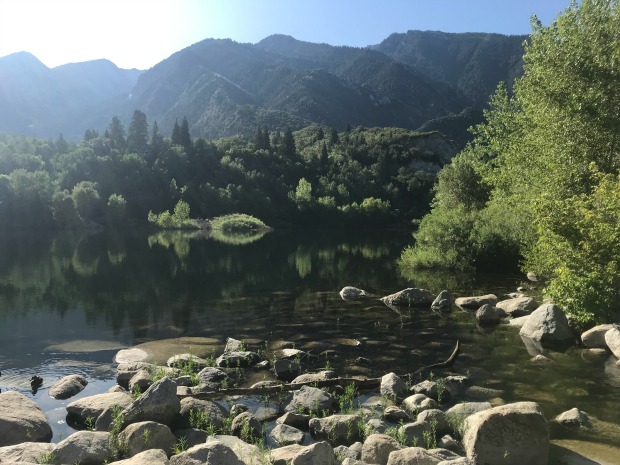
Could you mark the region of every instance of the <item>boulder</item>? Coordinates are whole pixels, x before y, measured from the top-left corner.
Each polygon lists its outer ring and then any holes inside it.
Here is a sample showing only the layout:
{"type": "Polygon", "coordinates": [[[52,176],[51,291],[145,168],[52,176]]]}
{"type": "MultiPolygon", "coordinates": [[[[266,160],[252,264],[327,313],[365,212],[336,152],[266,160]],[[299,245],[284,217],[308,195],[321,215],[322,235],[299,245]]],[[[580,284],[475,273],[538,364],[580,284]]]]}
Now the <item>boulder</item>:
{"type": "Polygon", "coordinates": [[[296,378],[299,374],[301,370],[300,364],[297,360],[293,360],[286,358],[277,360],[274,364],[274,371],[277,378],[283,381],[289,382],[296,378]]]}
{"type": "Polygon", "coordinates": [[[375,464],[386,465],[388,461],[388,458],[391,452],[402,449],[402,446],[397,441],[388,435],[380,434],[371,434],[364,442],[362,452],[361,460],[368,464],[375,464]]]}
{"type": "Polygon", "coordinates": [[[240,460],[232,449],[226,445],[220,442],[211,442],[197,445],[179,454],[172,456],[169,461],[170,465],[247,465],[240,460]]]}
{"type": "Polygon", "coordinates": [[[605,341],[608,347],[616,358],[620,359],[620,330],[617,326],[613,328],[608,330],[605,334],[605,341]]]}
{"type": "Polygon", "coordinates": [[[246,350],[246,346],[244,342],[243,341],[228,337],[225,344],[224,353],[230,353],[235,352],[244,351],[246,350]]]}
{"type": "Polygon", "coordinates": [[[329,443],[322,441],[306,447],[295,455],[291,461],[291,465],[336,465],[335,455],[333,450],[329,443]]]}
{"type": "Polygon", "coordinates": [[[368,296],[367,292],[363,290],[350,286],[346,286],[339,293],[342,299],[346,301],[355,300],[368,296]]]}
{"type": "Polygon", "coordinates": [[[415,412],[416,414],[424,410],[437,408],[437,402],[433,399],[423,394],[415,394],[408,397],[403,400],[402,405],[405,410],[409,412],[415,412]]]}
{"type": "Polygon", "coordinates": [[[529,318],[529,315],[528,315],[520,317],[514,318],[513,318],[508,321],[509,325],[518,327],[519,328],[523,327],[529,318]]]}
{"type": "Polygon", "coordinates": [[[334,454],[338,460],[344,460],[345,458],[349,458],[355,460],[360,460],[362,452],[363,446],[361,442],[358,441],[351,445],[347,446],[342,445],[334,448],[334,454]]]}
{"type": "Polygon", "coordinates": [[[177,439],[168,426],[158,423],[150,421],[140,422],[129,425],[117,436],[120,443],[125,445],[127,455],[131,457],[147,450],[156,448],[161,449],[169,456],[172,454],[172,450],[177,440],[177,439]]]}
{"type": "Polygon", "coordinates": [[[581,334],[581,340],[585,346],[589,348],[602,349],[607,349],[608,347],[605,341],[605,333],[610,329],[614,328],[614,324],[601,324],[603,325],[598,325],[586,331],[581,334]]]}
{"type": "Polygon", "coordinates": [[[288,425],[284,424],[277,424],[270,433],[271,438],[281,446],[284,446],[294,444],[302,444],[305,436],[303,432],[298,429],[288,425]]]}
{"type": "Polygon", "coordinates": [[[478,296],[464,297],[460,297],[455,300],[455,304],[463,309],[476,310],[482,306],[486,304],[495,305],[498,300],[497,296],[493,294],[487,294],[489,295],[478,296]]]}
{"type": "Polygon", "coordinates": [[[15,462],[38,463],[42,455],[50,453],[55,446],[54,444],[38,442],[25,442],[19,444],[8,446],[0,447],[0,463],[15,462]]]}
{"type": "Polygon", "coordinates": [[[397,424],[401,422],[407,422],[411,421],[409,414],[404,410],[396,406],[387,406],[383,412],[383,418],[387,421],[397,424]]]}
{"type": "Polygon", "coordinates": [[[228,378],[228,375],[224,371],[214,367],[205,367],[197,373],[197,376],[201,382],[208,383],[212,383],[218,386],[223,380],[228,378]]]}
{"type": "Polygon", "coordinates": [[[445,382],[439,385],[436,381],[426,380],[412,386],[411,391],[417,394],[423,394],[437,401],[442,403],[450,399],[452,394],[446,386],[445,382]],[[439,393],[439,387],[441,387],[441,393],[439,393]]]}
{"type": "Polygon", "coordinates": [[[476,463],[472,460],[466,457],[458,457],[460,458],[450,460],[442,461],[437,464],[438,465],[476,465],[476,463]]]}
{"type": "Polygon", "coordinates": [[[304,431],[308,431],[309,425],[310,415],[305,414],[301,414],[293,412],[287,412],[276,420],[276,423],[280,424],[284,424],[304,431]]]}
{"type": "Polygon", "coordinates": [[[36,403],[22,394],[14,391],[0,393],[0,446],[7,446],[22,443],[27,441],[32,442],[49,442],[52,437],[52,431],[45,415],[36,403]]]}
{"type": "Polygon", "coordinates": [[[123,363],[144,362],[148,362],[152,359],[152,355],[149,351],[135,347],[124,349],[118,351],[114,358],[114,362],[119,364],[123,363]]]}
{"type": "Polygon", "coordinates": [[[518,402],[512,404],[508,404],[473,414],[465,420],[464,427],[463,445],[467,457],[478,463],[517,465],[547,465],[549,448],[549,431],[547,423],[539,405],[533,402],[518,402]]]}
{"type": "Polygon", "coordinates": [[[170,378],[164,377],[153,384],[137,399],[122,411],[125,425],[143,421],[152,421],[166,425],[170,425],[177,417],[180,411],[180,402],[176,394],[176,385],[170,378]]]}
{"type": "Polygon", "coordinates": [[[68,464],[80,463],[82,465],[100,465],[111,460],[114,456],[113,443],[109,432],[77,431],[62,441],[58,443],[52,451],[55,463],[68,464]]]}
{"type": "Polygon", "coordinates": [[[409,447],[391,452],[386,465],[434,465],[442,461],[439,459],[429,451],[421,447],[409,447]]]}
{"type": "Polygon", "coordinates": [[[257,363],[260,359],[257,353],[249,351],[236,351],[234,352],[226,352],[218,357],[216,361],[217,366],[222,367],[230,368],[245,367],[253,365],[257,363]]]}
{"type": "Polygon", "coordinates": [[[519,317],[531,314],[538,306],[538,304],[532,297],[524,296],[509,299],[498,302],[495,306],[505,312],[509,317],[519,317]]]}
{"type": "Polygon", "coordinates": [[[380,300],[388,305],[397,306],[407,306],[411,307],[418,306],[430,306],[436,297],[429,291],[425,289],[413,288],[408,288],[382,298],[380,300]]]}
{"type": "Polygon", "coordinates": [[[171,368],[177,368],[196,373],[209,366],[209,362],[202,358],[192,354],[186,353],[182,354],[178,354],[171,357],[167,359],[166,365],[171,368]]]}
{"type": "Polygon", "coordinates": [[[206,442],[208,435],[206,431],[200,429],[194,428],[190,428],[186,429],[178,429],[173,432],[178,441],[184,441],[187,447],[190,448],[196,445],[201,444],[206,442]]]}
{"type": "Polygon", "coordinates": [[[555,421],[563,426],[572,427],[582,427],[591,428],[592,426],[587,413],[582,411],[577,408],[574,408],[569,410],[562,413],[555,418],[555,421]]]}
{"type": "Polygon", "coordinates": [[[436,409],[430,409],[420,412],[417,416],[416,421],[422,423],[427,424],[430,428],[434,423],[434,428],[437,435],[443,436],[451,431],[446,415],[442,410],[436,409]]]}
{"type": "Polygon", "coordinates": [[[386,396],[392,399],[400,399],[406,391],[406,385],[404,381],[398,376],[392,372],[387,374],[382,377],[380,387],[380,391],[381,395],[386,396]]]}
{"type": "Polygon", "coordinates": [[[379,434],[384,434],[392,425],[391,425],[385,421],[378,418],[372,418],[366,422],[365,428],[365,432],[368,434],[376,433],[379,434]]]}
{"type": "Polygon", "coordinates": [[[298,376],[291,381],[291,384],[304,383],[310,383],[318,381],[324,381],[322,380],[332,379],[336,377],[336,372],[332,370],[324,370],[317,373],[308,373],[302,374],[298,376]]]}
{"type": "Polygon", "coordinates": [[[310,434],[316,439],[329,441],[332,446],[344,445],[348,445],[360,440],[359,420],[359,416],[355,415],[339,415],[341,414],[320,418],[314,418],[310,420],[309,425],[310,434]]]}
{"type": "Polygon", "coordinates": [[[544,304],[539,307],[533,312],[529,316],[527,320],[521,329],[519,334],[524,337],[537,341],[542,345],[566,345],[574,342],[575,337],[569,326],[567,318],[563,311],[553,304],[544,304]]]}
{"type": "Polygon", "coordinates": [[[320,389],[308,386],[304,386],[299,390],[294,392],[292,399],[285,409],[288,412],[302,412],[307,413],[312,412],[317,413],[325,411],[331,411],[336,403],[336,399],[330,394],[320,389]]]}
{"type": "Polygon", "coordinates": [[[271,459],[271,465],[290,465],[291,462],[294,456],[306,448],[306,447],[296,444],[286,446],[277,448],[270,450],[270,454],[269,458],[271,459]]]}
{"type": "Polygon", "coordinates": [[[464,431],[464,426],[466,418],[475,413],[491,409],[492,405],[488,402],[461,402],[448,409],[445,413],[447,422],[451,427],[453,433],[461,437],[464,431]]]}
{"type": "Polygon", "coordinates": [[[404,444],[409,445],[415,446],[419,445],[424,444],[424,435],[430,433],[431,429],[429,424],[422,422],[415,421],[415,422],[406,423],[400,426],[398,432],[399,437],[404,438],[404,444]]]}
{"type": "Polygon", "coordinates": [[[150,449],[135,455],[128,459],[113,462],[109,465],[168,465],[169,463],[168,457],[164,451],[160,449],[150,449]]]}
{"type": "Polygon", "coordinates": [[[482,325],[497,325],[500,321],[500,316],[498,308],[492,305],[488,304],[484,304],[477,310],[475,316],[478,323],[482,325]]]}
{"type": "Polygon", "coordinates": [[[48,395],[56,399],[67,399],[82,391],[88,383],[85,376],[75,374],[66,376],[49,388],[48,395]]]}
{"type": "Polygon", "coordinates": [[[434,300],[431,304],[431,309],[437,311],[443,312],[447,312],[451,311],[454,299],[451,293],[446,290],[442,290],[434,300]]]}
{"type": "Polygon", "coordinates": [[[128,384],[131,379],[138,371],[143,370],[147,371],[153,374],[160,374],[166,376],[175,377],[180,374],[180,370],[173,368],[158,366],[150,363],[142,362],[134,362],[130,363],[122,363],[118,365],[116,375],[117,384],[123,387],[123,388],[128,389],[128,384]]]}
{"type": "MultiPolygon", "coordinates": [[[[208,437],[206,444],[221,444],[226,446],[233,451],[233,452],[242,463],[249,465],[260,465],[262,454],[257,445],[247,443],[238,437],[229,435],[216,435],[208,437]]],[[[268,454],[263,455],[267,458],[268,454]]],[[[219,465],[219,461],[215,463],[219,465]]]]}
{"type": "Polygon", "coordinates": [[[256,419],[252,413],[246,411],[236,416],[231,423],[231,434],[248,442],[253,442],[253,440],[262,437],[262,424],[256,419]]]}
{"type": "Polygon", "coordinates": [[[210,424],[217,429],[221,429],[229,413],[219,404],[215,402],[206,400],[202,400],[191,397],[186,397],[181,400],[179,413],[173,424],[175,429],[197,428],[207,430],[210,424]]]}
{"type": "Polygon", "coordinates": [[[150,371],[144,370],[138,370],[132,377],[129,381],[128,385],[128,389],[132,392],[138,391],[139,392],[144,392],[153,384],[154,380],[153,376],[150,371]]]}

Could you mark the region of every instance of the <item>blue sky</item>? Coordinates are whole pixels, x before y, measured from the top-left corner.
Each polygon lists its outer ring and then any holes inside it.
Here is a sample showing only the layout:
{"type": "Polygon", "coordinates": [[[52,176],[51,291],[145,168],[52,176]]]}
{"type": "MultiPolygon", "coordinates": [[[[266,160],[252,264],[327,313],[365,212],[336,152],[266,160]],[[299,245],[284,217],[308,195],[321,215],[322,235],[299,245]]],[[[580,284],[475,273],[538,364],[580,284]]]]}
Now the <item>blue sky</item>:
{"type": "Polygon", "coordinates": [[[230,38],[236,41],[254,43],[271,34],[287,34],[301,40],[339,45],[364,46],[379,43],[392,33],[410,30],[438,30],[446,32],[492,32],[506,34],[526,34],[530,32],[529,19],[534,13],[547,25],[570,4],[569,0],[232,0],[0,0],[0,56],[20,51],[31,52],[47,65],[53,67],[66,63],[106,58],[123,68],[148,68],[180,49],[206,38],[230,38]]]}

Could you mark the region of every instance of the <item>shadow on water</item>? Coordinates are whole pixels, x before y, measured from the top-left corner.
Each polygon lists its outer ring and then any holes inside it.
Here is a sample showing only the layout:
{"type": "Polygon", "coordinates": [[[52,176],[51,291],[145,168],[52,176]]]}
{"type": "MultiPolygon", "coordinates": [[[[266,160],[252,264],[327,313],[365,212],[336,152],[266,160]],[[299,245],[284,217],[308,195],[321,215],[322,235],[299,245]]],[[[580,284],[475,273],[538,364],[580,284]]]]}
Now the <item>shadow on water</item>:
{"type": "MultiPolygon", "coordinates": [[[[308,231],[271,232],[260,238],[239,238],[226,242],[199,232],[178,232],[118,234],[27,236],[6,237],[0,243],[0,388],[28,391],[27,381],[35,372],[44,376],[44,387],[34,396],[52,420],[63,423],[64,404],[45,395],[48,387],[65,374],[84,373],[91,381],[82,396],[102,392],[113,383],[113,355],[121,348],[146,344],[194,350],[199,356],[220,352],[227,337],[242,338],[257,344],[289,342],[319,355],[314,368],[329,365],[346,375],[380,376],[390,371],[404,374],[446,358],[457,338],[463,348],[453,371],[468,375],[478,387],[467,392],[468,400],[489,400],[494,404],[530,399],[541,404],[548,419],[575,406],[595,417],[598,427],[594,435],[574,437],[562,430],[552,430],[554,440],[607,444],[619,443],[620,368],[612,357],[587,358],[577,346],[561,352],[545,351],[550,364],[536,365],[514,327],[503,324],[492,330],[478,327],[471,314],[457,310],[447,315],[406,308],[393,311],[377,298],[407,287],[425,287],[436,293],[447,287],[456,295],[512,292],[522,284],[523,275],[457,276],[432,273],[399,274],[394,264],[404,246],[410,242],[410,234],[320,230],[308,231]],[[345,284],[363,288],[374,296],[362,301],[343,302],[337,293],[345,284]]],[[[66,426],[55,425],[55,433],[67,434],[66,426]]]]}

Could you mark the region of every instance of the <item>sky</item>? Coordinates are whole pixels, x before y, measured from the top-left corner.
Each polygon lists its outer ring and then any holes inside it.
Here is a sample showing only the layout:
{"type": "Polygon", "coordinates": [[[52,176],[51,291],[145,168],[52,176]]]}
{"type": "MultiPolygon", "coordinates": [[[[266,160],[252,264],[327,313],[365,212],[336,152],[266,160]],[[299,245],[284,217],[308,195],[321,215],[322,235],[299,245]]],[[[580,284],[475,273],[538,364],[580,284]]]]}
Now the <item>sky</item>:
{"type": "Polygon", "coordinates": [[[255,43],[272,34],[287,34],[304,41],[361,47],[379,43],[392,33],[413,30],[435,30],[447,32],[492,32],[512,35],[530,33],[530,16],[535,13],[545,26],[570,4],[570,0],[0,0],[0,57],[22,51],[30,52],[50,68],[64,64],[106,58],[122,68],[148,69],[177,51],[206,38],[229,38],[238,42],[255,43]]]}

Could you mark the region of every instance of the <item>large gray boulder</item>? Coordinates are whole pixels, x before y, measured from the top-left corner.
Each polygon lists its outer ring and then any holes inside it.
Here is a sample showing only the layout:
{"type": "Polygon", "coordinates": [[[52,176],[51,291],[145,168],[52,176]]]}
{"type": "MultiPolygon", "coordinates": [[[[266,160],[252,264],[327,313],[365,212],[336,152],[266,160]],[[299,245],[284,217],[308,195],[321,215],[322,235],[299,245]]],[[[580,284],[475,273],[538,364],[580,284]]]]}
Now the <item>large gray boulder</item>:
{"type": "Polygon", "coordinates": [[[538,306],[538,304],[532,297],[522,296],[521,297],[513,298],[498,302],[495,306],[500,309],[502,309],[509,317],[518,317],[531,314],[538,306]]]}
{"type": "Polygon", "coordinates": [[[605,341],[608,347],[611,351],[615,357],[620,359],[620,330],[617,326],[605,332],[605,341]]]}
{"type": "Polygon", "coordinates": [[[437,408],[437,402],[433,399],[423,394],[413,394],[402,401],[402,406],[406,411],[414,413],[418,413],[424,410],[437,408]]]}
{"type": "Polygon", "coordinates": [[[232,449],[226,445],[220,442],[210,442],[195,446],[179,454],[172,456],[169,461],[170,465],[247,465],[240,460],[232,449]]]}
{"type": "Polygon", "coordinates": [[[317,413],[325,411],[331,411],[336,404],[336,399],[330,394],[320,389],[308,386],[304,386],[299,390],[294,392],[292,399],[285,409],[288,412],[312,412],[317,413]]]}
{"type": "Polygon", "coordinates": [[[164,451],[160,449],[150,449],[135,455],[131,458],[110,463],[110,465],[168,465],[169,463],[168,457],[164,451]]]}
{"type": "Polygon", "coordinates": [[[500,323],[500,318],[499,309],[493,305],[487,304],[483,304],[476,312],[476,319],[479,324],[484,325],[494,325],[500,323]]]}
{"type": "Polygon", "coordinates": [[[186,397],[181,400],[179,414],[175,420],[173,425],[175,429],[199,428],[207,430],[210,424],[216,429],[221,429],[228,415],[226,409],[219,404],[215,402],[207,400],[202,400],[191,397],[186,397]]]}
{"type": "Polygon", "coordinates": [[[336,465],[335,455],[333,449],[330,444],[324,441],[320,441],[305,448],[296,454],[291,461],[291,465],[336,465]]]}
{"type": "Polygon", "coordinates": [[[359,420],[359,416],[355,415],[333,415],[328,417],[318,418],[314,418],[310,420],[309,425],[310,433],[315,439],[328,441],[332,446],[345,445],[349,445],[360,440],[359,420]]]}
{"type": "Polygon", "coordinates": [[[24,442],[24,443],[8,446],[0,447],[0,463],[15,462],[38,463],[42,455],[50,453],[56,445],[50,443],[34,442],[24,442]]]}
{"type": "Polygon", "coordinates": [[[454,299],[450,292],[446,290],[442,290],[434,300],[431,304],[431,309],[436,311],[447,312],[451,310],[454,299]]]}
{"type": "Polygon", "coordinates": [[[605,341],[605,333],[611,329],[614,328],[614,324],[601,324],[603,325],[598,325],[586,331],[581,334],[581,339],[584,345],[589,348],[594,348],[607,349],[608,347],[605,341]]]}
{"type": "Polygon", "coordinates": [[[406,391],[407,389],[405,382],[397,375],[391,372],[381,377],[380,391],[381,395],[389,397],[391,399],[401,399],[406,391]]]}
{"type": "Polygon", "coordinates": [[[84,376],[75,374],[66,376],[49,388],[48,395],[56,399],[67,399],[82,391],[88,382],[84,376]]]}
{"type": "Polygon", "coordinates": [[[79,431],[74,433],[56,445],[52,452],[55,463],[65,464],[100,465],[113,459],[114,451],[113,444],[110,433],[105,432],[79,431]]]}
{"type": "Polygon", "coordinates": [[[409,447],[391,452],[386,465],[435,465],[442,460],[427,450],[421,447],[409,447]]]}
{"type": "Polygon", "coordinates": [[[429,291],[425,289],[413,288],[408,288],[396,293],[381,298],[381,300],[388,305],[397,306],[407,306],[411,307],[422,306],[430,306],[436,297],[429,291]]]}
{"type": "Polygon", "coordinates": [[[168,426],[158,423],[150,421],[136,423],[129,425],[117,436],[120,443],[125,445],[127,455],[131,457],[147,450],[156,448],[161,449],[169,456],[172,454],[172,450],[177,440],[177,439],[168,426]]]}
{"type": "Polygon", "coordinates": [[[239,414],[240,415],[235,416],[231,424],[231,434],[248,442],[252,442],[257,439],[262,437],[262,426],[258,419],[251,413],[246,411],[239,414]]]}
{"type": "Polygon", "coordinates": [[[355,300],[368,296],[367,292],[361,289],[351,286],[345,286],[339,293],[342,299],[346,301],[355,300]]]}
{"type": "Polygon", "coordinates": [[[362,461],[368,464],[376,464],[385,465],[387,464],[390,453],[396,450],[400,450],[402,447],[396,440],[389,436],[384,434],[371,434],[364,442],[362,449],[362,455],[361,457],[362,461]]]}
{"type": "Polygon", "coordinates": [[[521,336],[526,337],[538,342],[542,345],[568,345],[575,341],[575,337],[568,323],[565,313],[553,304],[543,304],[532,313],[522,327],[519,333],[521,336]]]}
{"type": "Polygon", "coordinates": [[[497,295],[492,294],[486,294],[488,295],[478,296],[460,297],[455,300],[455,304],[463,309],[476,310],[483,305],[488,304],[495,306],[498,301],[497,295]]]}
{"type": "Polygon", "coordinates": [[[218,357],[216,361],[217,366],[221,367],[230,368],[247,367],[256,364],[260,359],[257,353],[250,351],[237,351],[233,352],[226,352],[218,357]]]}
{"type": "Polygon", "coordinates": [[[133,401],[132,396],[126,392],[115,392],[113,393],[105,393],[91,396],[76,400],[68,404],[66,409],[69,414],[74,416],[82,423],[96,420],[106,410],[111,411],[115,405],[123,409],[129,406],[133,401]]]}
{"type": "Polygon", "coordinates": [[[281,446],[285,446],[293,444],[302,444],[305,436],[303,432],[298,429],[288,425],[284,424],[277,424],[270,433],[271,438],[281,446]]]}
{"type": "Polygon", "coordinates": [[[545,418],[539,405],[533,402],[518,402],[512,404],[508,404],[473,414],[465,420],[464,428],[463,445],[467,457],[480,464],[531,465],[547,465],[549,446],[549,429],[545,418]]]}
{"type": "Polygon", "coordinates": [[[260,449],[256,445],[247,443],[241,439],[235,436],[225,435],[215,435],[207,438],[207,444],[221,444],[226,446],[233,451],[239,460],[245,464],[250,465],[260,465],[261,463],[262,457],[268,457],[268,453],[262,453],[260,449]]]}
{"type": "Polygon", "coordinates": [[[152,421],[170,426],[180,412],[180,402],[176,394],[176,385],[170,378],[164,377],[153,384],[144,393],[122,412],[125,425],[143,421],[152,421]]]}
{"type": "Polygon", "coordinates": [[[27,442],[49,442],[52,437],[52,431],[45,415],[35,402],[22,394],[14,391],[0,393],[0,446],[7,446],[27,442]]]}
{"type": "Polygon", "coordinates": [[[294,457],[296,455],[300,452],[305,449],[305,447],[297,444],[293,444],[291,445],[285,446],[273,449],[270,451],[269,455],[272,465],[289,465],[294,457]]]}

